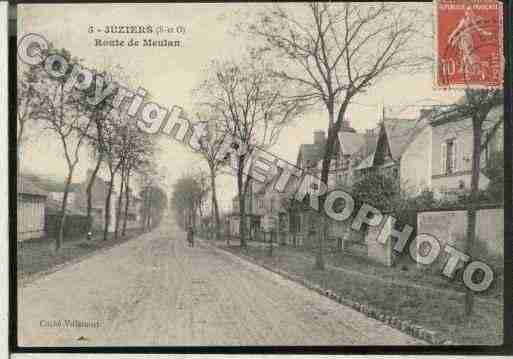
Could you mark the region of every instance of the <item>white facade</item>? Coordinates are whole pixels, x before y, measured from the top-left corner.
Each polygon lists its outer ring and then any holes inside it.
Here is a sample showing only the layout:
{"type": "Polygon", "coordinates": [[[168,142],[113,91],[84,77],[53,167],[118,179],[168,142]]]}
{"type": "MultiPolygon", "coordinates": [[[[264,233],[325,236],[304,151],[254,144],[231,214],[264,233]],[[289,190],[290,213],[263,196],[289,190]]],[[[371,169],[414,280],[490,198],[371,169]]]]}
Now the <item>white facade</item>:
{"type": "MultiPolygon", "coordinates": [[[[419,194],[424,189],[431,190],[438,196],[448,192],[466,190],[470,189],[473,146],[473,137],[472,120],[468,118],[443,120],[433,124],[426,124],[424,128],[420,130],[406,147],[401,156],[400,168],[401,180],[401,188],[411,195],[419,194]]],[[[487,121],[489,125],[498,120],[500,113],[496,107],[490,114],[487,121]]],[[[482,172],[479,181],[479,189],[486,189],[490,181],[482,172]]],[[[481,160],[487,155],[483,151],[481,160]]],[[[487,131],[483,131],[484,138],[487,131]]],[[[482,168],[484,164],[482,160],[482,168]]]]}
{"type": "Polygon", "coordinates": [[[18,194],[17,203],[17,237],[18,241],[35,238],[39,238],[45,236],[45,199],[44,197],[22,194],[18,194]]]}

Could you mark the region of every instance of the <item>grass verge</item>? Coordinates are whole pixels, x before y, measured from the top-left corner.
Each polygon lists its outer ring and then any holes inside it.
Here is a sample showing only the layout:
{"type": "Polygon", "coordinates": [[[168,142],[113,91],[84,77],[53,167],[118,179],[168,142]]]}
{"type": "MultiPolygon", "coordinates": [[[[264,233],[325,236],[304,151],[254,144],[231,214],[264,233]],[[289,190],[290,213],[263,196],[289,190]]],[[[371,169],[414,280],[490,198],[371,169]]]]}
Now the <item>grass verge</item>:
{"type": "Polygon", "coordinates": [[[251,245],[243,251],[238,245],[228,245],[216,241],[216,245],[237,255],[243,254],[250,257],[255,261],[306,279],[338,294],[343,297],[378,308],[386,313],[436,331],[460,345],[501,345],[503,328],[503,308],[500,294],[494,293],[493,298],[483,298],[475,301],[474,314],[466,321],[464,314],[464,296],[462,292],[436,289],[450,289],[450,284],[443,280],[438,281],[428,277],[419,286],[418,273],[400,274],[400,269],[374,265],[365,261],[356,265],[350,265],[357,259],[345,262],[345,267],[350,267],[351,271],[340,270],[340,262],[344,260],[338,256],[328,255],[326,261],[329,266],[323,271],[315,269],[312,253],[306,254],[304,250],[287,247],[274,247],[272,256],[269,255],[269,248],[264,245],[251,245]],[[414,285],[408,285],[409,280],[414,285]],[[377,275],[380,271],[383,275],[377,275]]]}
{"type": "Polygon", "coordinates": [[[104,241],[100,236],[94,237],[90,240],[82,238],[73,239],[69,238],[64,240],[62,246],[58,252],[55,252],[55,240],[51,238],[41,238],[23,241],[17,243],[17,274],[18,284],[22,285],[47,272],[50,272],[69,262],[72,262],[95,252],[113,247],[141,235],[142,231],[138,229],[128,230],[125,237],[120,236],[115,240],[111,237],[104,241]]]}

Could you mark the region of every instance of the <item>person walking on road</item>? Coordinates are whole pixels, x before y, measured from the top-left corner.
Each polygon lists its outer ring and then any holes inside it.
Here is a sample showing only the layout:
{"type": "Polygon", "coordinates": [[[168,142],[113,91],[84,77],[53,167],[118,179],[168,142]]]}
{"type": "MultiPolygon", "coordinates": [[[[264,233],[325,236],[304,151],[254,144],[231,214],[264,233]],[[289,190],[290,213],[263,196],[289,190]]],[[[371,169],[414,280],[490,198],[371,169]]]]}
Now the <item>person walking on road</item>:
{"type": "Polygon", "coordinates": [[[187,232],[187,239],[191,247],[194,247],[194,232],[193,227],[194,226],[190,225],[187,232]]]}

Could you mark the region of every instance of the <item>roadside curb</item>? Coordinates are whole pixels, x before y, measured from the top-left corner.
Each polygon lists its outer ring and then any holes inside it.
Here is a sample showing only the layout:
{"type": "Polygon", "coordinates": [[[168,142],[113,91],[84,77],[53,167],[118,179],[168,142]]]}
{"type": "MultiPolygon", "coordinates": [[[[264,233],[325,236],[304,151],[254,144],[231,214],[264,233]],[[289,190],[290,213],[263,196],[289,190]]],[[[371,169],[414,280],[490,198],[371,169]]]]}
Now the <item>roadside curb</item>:
{"type": "Polygon", "coordinates": [[[278,268],[276,268],[260,262],[249,256],[241,253],[235,253],[227,249],[209,243],[204,240],[202,242],[208,245],[241,258],[249,262],[264,268],[287,279],[291,280],[302,285],[307,288],[336,302],[356,310],[370,318],[377,320],[391,327],[411,336],[425,341],[431,344],[438,345],[458,345],[451,340],[437,331],[428,329],[420,325],[417,325],[408,320],[402,320],[395,316],[372,306],[348,299],[341,296],[331,290],[323,288],[317,284],[278,268]]]}

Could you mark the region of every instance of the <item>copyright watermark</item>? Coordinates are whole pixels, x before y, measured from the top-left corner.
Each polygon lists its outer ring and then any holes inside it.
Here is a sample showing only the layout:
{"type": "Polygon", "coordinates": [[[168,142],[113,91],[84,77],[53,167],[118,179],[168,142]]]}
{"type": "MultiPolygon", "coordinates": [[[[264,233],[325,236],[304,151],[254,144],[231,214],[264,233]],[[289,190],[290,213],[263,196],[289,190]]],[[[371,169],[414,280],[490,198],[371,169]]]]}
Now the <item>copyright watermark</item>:
{"type": "MultiPolygon", "coordinates": [[[[407,224],[401,229],[396,228],[397,219],[392,215],[385,215],[378,209],[371,205],[364,203],[359,208],[355,208],[356,201],[350,193],[339,189],[328,191],[328,185],[319,178],[256,146],[249,146],[235,137],[226,136],[217,154],[219,159],[231,158],[231,168],[238,169],[237,156],[245,155],[243,174],[261,183],[274,181],[273,191],[290,194],[295,201],[302,202],[308,198],[308,204],[311,209],[322,213],[333,221],[342,222],[353,218],[350,225],[352,230],[361,231],[364,225],[377,228],[374,240],[384,245],[393,240],[393,250],[399,254],[406,251],[415,262],[422,265],[431,265],[445,252],[449,257],[443,266],[441,275],[452,279],[458,269],[463,268],[462,282],[467,288],[475,292],[483,292],[490,287],[494,279],[494,272],[488,264],[473,259],[468,255],[448,244],[443,245],[441,241],[431,234],[421,233],[412,238],[413,227],[407,224]],[[343,208],[335,210],[335,203],[341,200],[344,204],[343,208]],[[324,196],[324,201],[319,200],[324,196]]],[[[164,134],[198,151],[208,132],[206,122],[191,124],[181,107],[175,106],[169,108],[150,101],[145,101],[147,91],[140,87],[134,91],[114,81],[109,81],[101,75],[77,63],[72,63],[61,54],[49,52],[49,42],[39,34],[29,33],[21,38],[18,44],[18,57],[25,63],[32,66],[41,66],[52,79],[64,81],[64,90],[86,91],[93,94],[85,99],[93,107],[109,99],[112,115],[121,112],[121,103],[127,103],[126,113],[136,124],[139,130],[147,134],[164,134]]]]}

